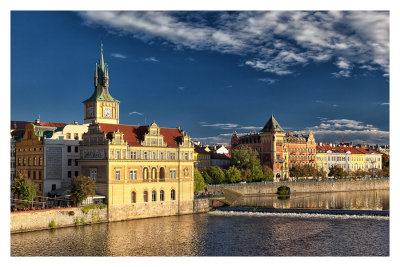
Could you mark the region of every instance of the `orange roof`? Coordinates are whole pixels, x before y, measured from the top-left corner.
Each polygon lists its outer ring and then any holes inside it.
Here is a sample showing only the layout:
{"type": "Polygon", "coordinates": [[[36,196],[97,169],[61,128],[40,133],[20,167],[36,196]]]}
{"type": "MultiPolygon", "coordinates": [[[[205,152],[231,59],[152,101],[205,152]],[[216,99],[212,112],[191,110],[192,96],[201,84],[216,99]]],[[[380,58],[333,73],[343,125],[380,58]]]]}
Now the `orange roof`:
{"type": "MultiPolygon", "coordinates": [[[[131,146],[141,146],[139,142],[144,140],[144,136],[148,131],[148,126],[137,126],[131,125],[113,124],[99,123],[100,130],[106,133],[113,132],[118,130],[124,134],[124,140],[131,146]]],[[[177,128],[160,128],[160,133],[164,136],[164,140],[167,144],[168,147],[178,147],[178,143],[181,141],[182,135],[177,128]]]]}

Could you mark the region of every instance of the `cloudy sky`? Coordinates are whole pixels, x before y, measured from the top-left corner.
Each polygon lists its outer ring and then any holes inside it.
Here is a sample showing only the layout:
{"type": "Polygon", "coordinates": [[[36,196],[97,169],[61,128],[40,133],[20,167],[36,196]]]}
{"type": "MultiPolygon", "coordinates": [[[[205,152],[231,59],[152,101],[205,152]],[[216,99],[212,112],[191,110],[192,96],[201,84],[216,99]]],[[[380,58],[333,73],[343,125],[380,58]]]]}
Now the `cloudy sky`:
{"type": "Polygon", "coordinates": [[[120,101],[120,124],[149,124],[154,120],[162,127],[180,127],[189,132],[192,138],[207,143],[228,142],[233,131],[243,134],[262,128],[272,114],[286,131],[313,131],[318,142],[351,141],[357,143],[389,144],[389,12],[377,11],[328,12],[266,11],[226,12],[133,12],[124,11],[32,12],[13,11],[11,15],[11,120],[35,120],[39,113],[42,121],[62,122],[83,121],[83,102],[93,92],[93,75],[102,40],[105,60],[109,65],[111,95],[120,101]]]}

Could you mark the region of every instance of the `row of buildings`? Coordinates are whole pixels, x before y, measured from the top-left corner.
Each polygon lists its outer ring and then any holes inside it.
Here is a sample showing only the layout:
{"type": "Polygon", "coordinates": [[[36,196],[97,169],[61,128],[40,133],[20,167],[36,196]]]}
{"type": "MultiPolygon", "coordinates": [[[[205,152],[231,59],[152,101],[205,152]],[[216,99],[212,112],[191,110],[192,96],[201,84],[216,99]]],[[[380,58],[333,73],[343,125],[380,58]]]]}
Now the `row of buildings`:
{"type": "Polygon", "coordinates": [[[231,141],[232,149],[240,145],[245,145],[250,147],[259,152],[261,163],[268,166],[274,171],[275,179],[285,179],[289,178],[289,171],[291,167],[307,165],[323,170],[329,173],[329,169],[333,166],[338,166],[344,169],[344,171],[351,172],[358,170],[366,171],[372,169],[378,170],[382,168],[382,153],[367,147],[354,147],[344,143],[337,145],[317,145],[311,130],[308,134],[295,134],[291,132],[285,132],[283,129],[272,115],[260,132],[254,132],[240,136],[235,132],[232,134],[231,141]]]}
{"type": "Polygon", "coordinates": [[[41,196],[67,194],[73,178],[79,175],[88,176],[96,181],[96,195],[105,198],[109,210],[110,220],[115,220],[189,213],[193,212],[193,181],[195,157],[194,146],[189,135],[179,127],[173,128],[159,127],[155,122],[146,126],[125,125],[119,123],[119,102],[109,94],[109,76],[108,67],[103,58],[103,48],[101,47],[100,58],[95,68],[94,77],[94,90],[92,95],[84,102],[84,124],[67,123],[21,122],[11,122],[11,164],[12,168],[11,179],[19,172],[35,183],[41,196]]]}
{"type": "Polygon", "coordinates": [[[40,196],[67,195],[73,178],[79,175],[88,176],[96,181],[96,193],[100,198],[104,198],[115,218],[120,218],[122,213],[132,217],[149,210],[146,205],[158,206],[159,215],[190,212],[193,207],[193,186],[194,168],[202,168],[212,166],[230,166],[230,150],[240,145],[247,145],[258,151],[262,164],[269,166],[274,172],[276,179],[289,178],[289,168],[298,165],[309,165],[326,170],[334,165],[338,165],[349,171],[360,169],[382,168],[382,154],[371,149],[361,148],[316,145],[312,131],[307,135],[285,132],[273,116],[268,121],[260,132],[256,132],[241,136],[234,132],[231,139],[231,147],[220,146],[206,147],[193,143],[188,133],[178,127],[174,128],[159,127],[155,122],[145,126],[125,125],[119,123],[119,101],[112,97],[109,91],[109,77],[108,66],[104,61],[102,47],[99,62],[95,65],[94,80],[94,89],[92,95],[84,101],[84,124],[72,123],[59,123],[11,121],[11,182],[19,171],[37,185],[40,196]]]}

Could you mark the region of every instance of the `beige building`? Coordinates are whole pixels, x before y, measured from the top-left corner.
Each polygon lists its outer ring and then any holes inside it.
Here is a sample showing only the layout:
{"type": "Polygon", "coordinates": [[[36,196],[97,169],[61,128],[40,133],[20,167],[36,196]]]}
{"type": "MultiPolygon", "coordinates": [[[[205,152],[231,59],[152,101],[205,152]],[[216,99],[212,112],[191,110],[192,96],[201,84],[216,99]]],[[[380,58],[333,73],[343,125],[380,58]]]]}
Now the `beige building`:
{"type": "Polygon", "coordinates": [[[194,166],[194,149],[189,135],[178,128],[167,128],[159,127],[155,122],[147,126],[139,126],[118,124],[119,112],[119,101],[111,97],[108,91],[108,69],[103,60],[103,54],[101,50],[100,63],[96,66],[95,79],[95,90],[91,98],[85,101],[85,122],[90,122],[88,132],[83,134],[83,140],[80,144],[79,174],[89,176],[96,180],[96,194],[105,195],[109,210],[109,217],[111,221],[126,219],[161,216],[189,213],[193,213],[194,190],[193,186],[194,166]],[[105,109],[111,109],[105,113],[105,109]]]}

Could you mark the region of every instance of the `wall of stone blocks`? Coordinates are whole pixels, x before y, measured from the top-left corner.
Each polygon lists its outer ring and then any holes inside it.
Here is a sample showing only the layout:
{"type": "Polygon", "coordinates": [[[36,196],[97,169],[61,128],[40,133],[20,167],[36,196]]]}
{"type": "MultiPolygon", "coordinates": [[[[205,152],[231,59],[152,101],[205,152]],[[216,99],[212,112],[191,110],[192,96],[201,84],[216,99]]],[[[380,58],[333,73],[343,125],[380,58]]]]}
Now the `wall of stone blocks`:
{"type": "Polygon", "coordinates": [[[88,223],[92,223],[107,222],[107,208],[101,209],[95,209],[89,210],[85,215],[81,208],[72,207],[74,208],[65,208],[48,210],[30,211],[12,212],[10,216],[10,227],[11,233],[31,231],[35,230],[50,229],[50,224],[53,219],[57,228],[60,227],[74,226],[76,221],[79,220],[80,225],[83,217],[84,224],[88,223]],[[70,211],[74,211],[74,215],[70,215],[70,211]]]}

